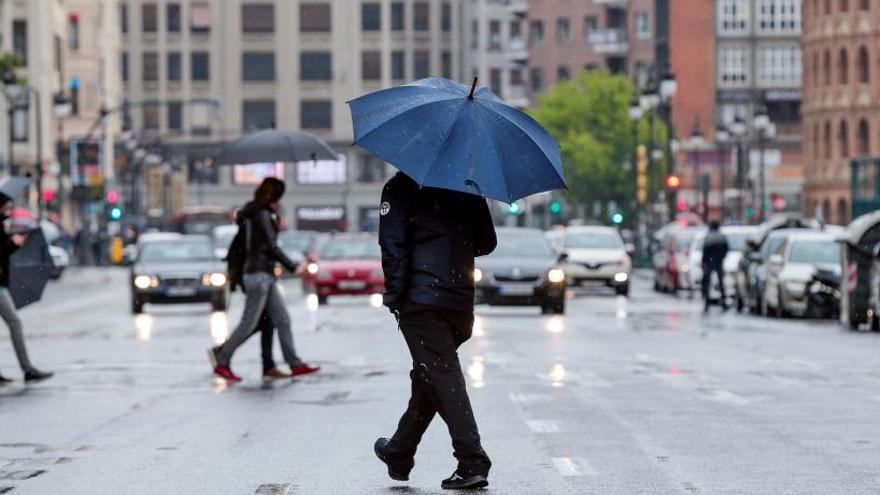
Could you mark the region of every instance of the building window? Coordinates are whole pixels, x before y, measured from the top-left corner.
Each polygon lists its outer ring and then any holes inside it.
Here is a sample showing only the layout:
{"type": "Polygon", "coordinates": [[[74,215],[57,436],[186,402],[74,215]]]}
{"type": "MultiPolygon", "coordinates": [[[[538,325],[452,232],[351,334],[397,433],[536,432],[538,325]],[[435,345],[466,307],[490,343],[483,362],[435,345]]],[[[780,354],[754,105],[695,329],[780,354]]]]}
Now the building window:
{"type": "Polygon", "coordinates": [[[479,46],[479,34],[480,28],[478,19],[474,19],[471,23],[471,48],[476,50],[479,46]]]}
{"type": "Polygon", "coordinates": [[[757,71],[756,78],[758,85],[776,87],[784,86],[791,87],[799,87],[801,83],[802,70],[801,59],[801,48],[795,44],[791,46],[765,46],[757,48],[757,71]]]}
{"type": "Polygon", "coordinates": [[[848,124],[846,120],[842,120],[839,125],[838,136],[840,156],[841,158],[845,158],[849,157],[849,147],[848,124]]]}
{"type": "Polygon", "coordinates": [[[858,79],[859,83],[870,83],[870,64],[868,52],[866,47],[863,46],[859,48],[858,55],[857,63],[858,67],[858,79]]]}
{"type": "Polygon", "coordinates": [[[857,142],[857,151],[858,155],[863,156],[868,154],[870,146],[869,139],[869,123],[863,119],[859,121],[858,129],[857,142]]]}
{"type": "Polygon", "coordinates": [[[332,76],[332,57],[330,52],[302,52],[300,55],[300,80],[304,81],[323,80],[330,80],[332,76]]]}
{"type": "Polygon", "coordinates": [[[120,52],[120,77],[123,82],[127,82],[129,78],[129,58],[127,52],[120,52]]]}
{"type": "Polygon", "coordinates": [[[589,36],[590,32],[596,30],[598,26],[598,22],[596,16],[585,16],[583,24],[583,39],[585,42],[589,42],[589,36]]]}
{"type": "Polygon", "coordinates": [[[635,33],[637,38],[641,39],[645,39],[650,38],[651,34],[650,22],[650,18],[648,12],[640,11],[636,13],[635,24],[635,33]]]}
{"type": "Polygon", "coordinates": [[[73,51],[77,51],[79,48],[79,15],[71,13],[68,18],[67,33],[68,48],[73,51]]]}
{"type": "Polygon", "coordinates": [[[430,73],[430,52],[426,50],[414,50],[414,63],[413,67],[415,80],[429,77],[430,73]]]}
{"type": "Polygon", "coordinates": [[[145,82],[153,82],[158,80],[159,66],[159,60],[157,52],[144,52],[142,58],[142,80],[145,82]]]}
{"type": "Polygon", "coordinates": [[[170,3],[166,5],[166,30],[170,33],[178,33],[181,29],[181,9],[179,3],[170,3]]]}
{"type": "Polygon", "coordinates": [[[158,102],[152,101],[154,102],[146,102],[143,107],[143,128],[149,130],[158,130],[160,127],[160,112],[161,108],[158,102]]]}
{"type": "Polygon", "coordinates": [[[537,46],[543,43],[544,37],[544,29],[543,22],[539,20],[534,20],[530,22],[529,29],[529,35],[530,45],[537,46]]]}
{"type": "Polygon", "coordinates": [[[211,24],[211,14],[210,5],[206,2],[193,2],[190,7],[190,32],[196,34],[206,34],[210,32],[211,24]]]}
{"type": "Polygon", "coordinates": [[[169,101],[167,104],[167,125],[168,129],[177,131],[182,130],[182,104],[178,101],[169,101]]]}
{"type": "Polygon", "coordinates": [[[772,33],[781,33],[796,34],[800,33],[801,27],[801,0],[757,0],[757,26],[759,32],[772,33]]]}
{"type": "Polygon", "coordinates": [[[28,61],[27,20],[18,19],[13,21],[13,52],[22,62],[27,67],[28,61]]]}
{"type": "Polygon", "coordinates": [[[264,129],[274,128],[276,120],[275,113],[275,104],[274,100],[244,100],[242,106],[242,125],[244,130],[249,131],[264,129]]]}
{"type": "Polygon", "coordinates": [[[820,72],[819,53],[813,53],[811,66],[811,85],[814,87],[818,87],[820,83],[820,72]]]}
{"type": "Polygon", "coordinates": [[[362,51],[362,79],[368,81],[381,80],[381,51],[362,51]]]}
{"type": "Polygon", "coordinates": [[[272,33],[275,29],[275,19],[274,4],[268,3],[258,3],[256,4],[244,4],[241,6],[242,12],[242,31],[245,33],[272,33]]]}
{"type": "Polygon", "coordinates": [[[332,126],[332,103],[328,100],[302,100],[300,104],[300,115],[301,119],[300,126],[303,129],[330,129],[332,126]]]}
{"type": "Polygon", "coordinates": [[[415,31],[428,31],[430,28],[430,19],[429,6],[428,2],[421,1],[413,3],[413,25],[415,31]]]}
{"type": "Polygon", "coordinates": [[[871,10],[870,9],[870,0],[860,0],[860,10],[865,11],[871,10]]]}
{"type": "Polygon", "coordinates": [[[167,77],[168,81],[180,81],[182,72],[181,65],[181,56],[179,52],[168,52],[167,57],[167,77]]]}
{"type": "Polygon", "coordinates": [[[29,131],[30,113],[27,107],[27,100],[28,96],[26,92],[20,92],[17,98],[18,99],[17,104],[18,108],[14,111],[12,121],[12,140],[15,142],[27,142],[29,139],[29,131]]]}
{"type": "Polygon", "coordinates": [[[722,86],[743,86],[748,84],[749,80],[748,74],[749,68],[749,48],[741,46],[724,46],[719,51],[718,78],[722,86]]]}
{"type": "Polygon", "coordinates": [[[126,4],[119,4],[119,11],[120,31],[124,34],[128,32],[128,9],[126,4]]]}
{"type": "Polygon", "coordinates": [[[381,31],[381,4],[377,3],[363,3],[361,6],[361,21],[362,31],[381,31]]]}
{"type": "Polygon", "coordinates": [[[210,57],[208,52],[199,51],[191,53],[191,79],[194,81],[208,81],[210,78],[210,57]]]}
{"type": "Polygon", "coordinates": [[[560,43],[568,43],[570,40],[570,22],[568,18],[557,18],[556,28],[557,40],[560,43]]]}
{"type": "Polygon", "coordinates": [[[142,23],[142,32],[147,33],[154,33],[157,31],[158,21],[158,11],[156,3],[145,3],[141,5],[142,23]]]}
{"type": "Polygon", "coordinates": [[[452,79],[452,56],[451,52],[447,51],[443,51],[441,54],[441,73],[442,77],[448,78],[452,79]]]}
{"type": "Polygon", "coordinates": [[[530,86],[533,91],[538,92],[544,89],[544,77],[542,68],[537,67],[530,69],[530,86]]]}
{"type": "Polygon", "coordinates": [[[494,68],[489,70],[490,87],[491,91],[497,96],[502,97],[502,73],[500,69],[494,68]]]}
{"type": "Polygon", "coordinates": [[[849,222],[849,209],[848,204],[846,199],[838,199],[838,212],[837,225],[847,225],[849,222]]]}
{"type": "Polygon", "coordinates": [[[509,38],[512,43],[522,43],[523,39],[522,34],[522,25],[520,20],[511,20],[509,24],[509,38]]]}
{"type": "Polygon", "coordinates": [[[327,3],[300,3],[300,32],[331,32],[331,6],[327,3]]]}
{"type": "Polygon", "coordinates": [[[557,80],[561,81],[570,80],[570,70],[568,66],[563,66],[557,67],[557,80]]]}
{"type": "Polygon", "coordinates": [[[839,0],[839,8],[840,12],[847,12],[849,8],[849,5],[848,0],[839,0]]]}
{"type": "Polygon", "coordinates": [[[832,155],[832,150],[831,125],[830,121],[826,121],[824,125],[823,139],[824,155],[825,159],[830,159],[832,155]]]}
{"type": "Polygon", "coordinates": [[[815,159],[819,159],[821,155],[820,151],[820,131],[819,124],[815,123],[813,127],[813,134],[812,138],[813,148],[813,155],[815,159]]]}
{"type": "Polygon", "coordinates": [[[403,31],[405,28],[405,4],[402,2],[395,2],[391,4],[391,27],[392,31],[403,31]]]}
{"type": "Polygon", "coordinates": [[[521,69],[511,69],[510,74],[510,82],[511,86],[519,87],[523,85],[523,78],[521,69]]]}
{"type": "Polygon", "coordinates": [[[393,80],[401,81],[405,79],[405,51],[393,51],[391,54],[391,75],[393,80]]]}
{"type": "Polygon", "coordinates": [[[718,28],[721,34],[739,34],[747,32],[750,28],[750,15],[749,8],[751,0],[719,0],[717,4],[718,6],[718,28]]]}
{"type": "Polygon", "coordinates": [[[244,52],[242,55],[242,81],[275,81],[275,56],[274,52],[244,52]]]}
{"type": "Polygon", "coordinates": [[[494,20],[489,22],[488,45],[488,49],[491,51],[500,51],[502,47],[501,25],[500,21],[494,20]]]}
{"type": "Polygon", "coordinates": [[[841,49],[839,53],[838,68],[838,83],[842,85],[848,84],[848,53],[845,49],[841,49]]]}
{"type": "Polygon", "coordinates": [[[823,61],[823,79],[824,85],[828,86],[831,85],[831,63],[830,52],[826,50],[824,54],[823,61]]]}
{"type": "Polygon", "coordinates": [[[824,0],[824,11],[825,15],[831,15],[832,8],[831,5],[831,0],[824,0]]]}
{"type": "Polygon", "coordinates": [[[359,154],[357,182],[362,183],[377,183],[386,181],[387,169],[384,161],[372,154],[359,154]]]}
{"type": "Polygon", "coordinates": [[[452,16],[452,10],[451,5],[448,1],[441,3],[441,30],[444,32],[451,32],[452,16]]]}

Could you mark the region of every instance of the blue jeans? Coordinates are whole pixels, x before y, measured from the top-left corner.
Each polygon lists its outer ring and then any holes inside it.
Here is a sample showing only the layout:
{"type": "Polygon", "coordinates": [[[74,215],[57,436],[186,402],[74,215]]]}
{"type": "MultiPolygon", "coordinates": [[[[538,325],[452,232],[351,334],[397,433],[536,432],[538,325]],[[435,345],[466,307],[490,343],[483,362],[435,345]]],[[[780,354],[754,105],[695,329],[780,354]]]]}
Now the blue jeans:
{"type": "Polygon", "coordinates": [[[228,339],[220,348],[217,355],[218,364],[229,365],[235,350],[247,340],[254,332],[264,311],[271,320],[278,334],[284,360],[291,366],[298,366],[301,362],[295,352],[289,316],[273,275],[264,272],[244,274],[243,279],[243,286],[246,296],[244,312],[238,325],[228,339]]]}

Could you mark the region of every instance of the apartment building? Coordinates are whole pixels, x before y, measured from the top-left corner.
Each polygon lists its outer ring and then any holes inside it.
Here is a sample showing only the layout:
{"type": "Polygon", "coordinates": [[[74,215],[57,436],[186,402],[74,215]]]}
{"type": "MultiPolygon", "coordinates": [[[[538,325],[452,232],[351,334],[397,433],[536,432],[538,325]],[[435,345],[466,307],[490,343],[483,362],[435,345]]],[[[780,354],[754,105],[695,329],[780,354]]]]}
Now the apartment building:
{"type": "MultiPolygon", "coordinates": [[[[119,14],[122,43],[120,66],[124,94],[130,109],[126,117],[138,143],[158,149],[164,158],[163,174],[186,178],[188,204],[241,205],[250,198],[255,183],[267,175],[279,176],[289,183],[284,215],[292,225],[315,225],[316,219],[338,226],[342,220],[350,230],[373,228],[378,218],[377,201],[381,185],[390,175],[393,169],[367,152],[351,147],[352,130],[346,101],[367,92],[432,75],[461,79],[461,0],[426,0],[404,1],[380,0],[123,0],[119,14]],[[272,127],[310,132],[331,144],[340,153],[338,162],[270,164],[214,167],[209,160],[225,142],[253,130],[272,127]]],[[[145,170],[149,188],[162,187],[161,174],[145,170]]],[[[143,204],[147,211],[162,205],[143,204]]]]}
{"type": "Polygon", "coordinates": [[[489,86],[494,93],[511,105],[523,107],[529,104],[526,80],[528,49],[526,43],[526,25],[525,18],[528,6],[527,0],[470,0],[463,6],[463,77],[478,77],[482,84],[489,86]]]}
{"type": "MultiPolygon", "coordinates": [[[[845,224],[851,220],[852,197],[849,159],[862,156],[876,156],[880,151],[880,89],[877,60],[880,53],[880,6],[867,0],[838,1],[822,0],[805,0],[804,5],[804,86],[803,115],[806,183],[804,205],[807,212],[820,212],[830,222],[845,224]]],[[[857,182],[872,197],[876,181],[872,177],[865,177],[857,182]]]]}

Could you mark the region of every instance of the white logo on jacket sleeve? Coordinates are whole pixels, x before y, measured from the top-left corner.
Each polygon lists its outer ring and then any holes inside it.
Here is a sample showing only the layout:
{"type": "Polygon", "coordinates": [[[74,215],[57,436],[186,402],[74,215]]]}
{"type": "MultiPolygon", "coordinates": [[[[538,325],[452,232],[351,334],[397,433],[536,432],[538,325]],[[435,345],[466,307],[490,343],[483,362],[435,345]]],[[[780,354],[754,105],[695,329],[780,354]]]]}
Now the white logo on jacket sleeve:
{"type": "Polygon", "coordinates": [[[381,203],[380,208],[380,215],[383,216],[390,212],[391,207],[390,203],[387,201],[385,201],[381,203]]]}

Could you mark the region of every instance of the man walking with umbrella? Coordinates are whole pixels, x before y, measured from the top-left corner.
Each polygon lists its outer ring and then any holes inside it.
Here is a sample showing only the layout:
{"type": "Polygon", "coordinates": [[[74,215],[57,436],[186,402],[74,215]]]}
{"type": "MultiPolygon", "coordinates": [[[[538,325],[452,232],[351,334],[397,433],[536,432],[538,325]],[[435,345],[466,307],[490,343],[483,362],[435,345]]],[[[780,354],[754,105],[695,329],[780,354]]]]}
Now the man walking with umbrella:
{"type": "MultiPolygon", "coordinates": [[[[21,321],[16,310],[16,306],[10,293],[10,257],[26,240],[26,236],[21,234],[9,234],[6,230],[5,221],[12,215],[13,203],[10,197],[0,191],[0,316],[8,326],[14,349],[26,383],[31,383],[47,379],[53,376],[53,373],[40,371],[31,364],[28,356],[23,334],[21,321]]],[[[12,381],[0,375],[0,386],[12,381]]]]}

